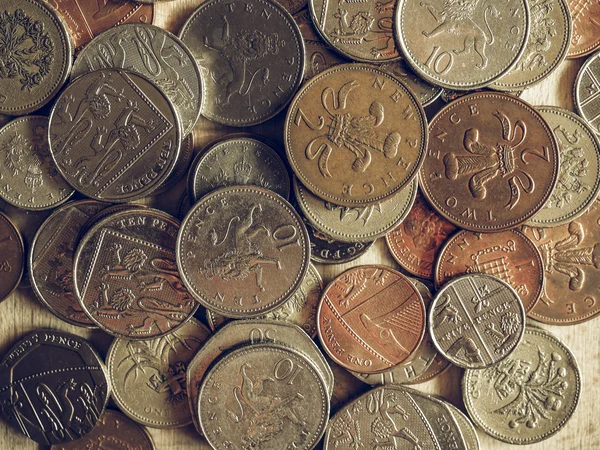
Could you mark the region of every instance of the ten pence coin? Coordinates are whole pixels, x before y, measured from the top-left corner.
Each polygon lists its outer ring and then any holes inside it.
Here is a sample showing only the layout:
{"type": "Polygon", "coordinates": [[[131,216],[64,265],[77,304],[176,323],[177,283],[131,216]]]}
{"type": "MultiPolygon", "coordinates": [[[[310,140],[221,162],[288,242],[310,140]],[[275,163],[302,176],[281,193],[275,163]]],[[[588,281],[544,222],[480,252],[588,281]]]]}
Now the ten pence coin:
{"type": "Polygon", "coordinates": [[[0,212],[0,256],[0,295],[0,301],[6,299],[14,290],[18,285],[24,272],[25,252],[23,240],[19,231],[15,225],[5,214],[0,212]]]}
{"type": "Polygon", "coordinates": [[[574,91],[575,103],[577,110],[586,123],[589,125],[596,135],[600,137],[600,52],[589,58],[583,65],[578,75],[575,85],[574,91]]]}
{"type": "Polygon", "coordinates": [[[427,141],[427,121],[420,103],[406,85],[393,76],[372,66],[357,64],[348,64],[331,68],[321,73],[306,83],[295,97],[288,110],[285,126],[285,147],[291,167],[301,182],[318,197],[339,205],[356,206],[379,203],[397,193],[414,179],[424,158],[427,141]]]}
{"type": "Polygon", "coordinates": [[[512,228],[526,221],[542,208],[551,195],[558,180],[559,166],[559,153],[557,141],[551,128],[539,112],[520,99],[507,94],[482,92],[468,95],[444,107],[433,119],[430,126],[431,137],[426,158],[420,173],[420,184],[424,195],[437,212],[457,226],[471,231],[496,232],[512,228]]]}
{"type": "Polygon", "coordinates": [[[598,31],[600,20],[600,3],[587,0],[568,0],[568,5],[571,13],[573,24],[573,31],[568,58],[578,58],[586,56],[592,53],[600,47],[600,34],[598,31]]]}

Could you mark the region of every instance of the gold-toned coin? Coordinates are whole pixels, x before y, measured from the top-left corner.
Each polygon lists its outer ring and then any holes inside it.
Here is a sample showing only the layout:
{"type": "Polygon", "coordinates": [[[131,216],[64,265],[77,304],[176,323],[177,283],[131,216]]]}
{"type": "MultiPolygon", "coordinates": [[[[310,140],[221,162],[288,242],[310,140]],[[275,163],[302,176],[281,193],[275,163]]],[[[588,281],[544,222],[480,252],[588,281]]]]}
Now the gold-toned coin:
{"type": "Polygon", "coordinates": [[[403,54],[418,74],[428,81],[441,87],[458,90],[471,90],[483,87],[497,80],[513,68],[524,52],[530,31],[530,17],[528,0],[509,0],[501,2],[482,2],[471,0],[458,2],[443,0],[432,0],[424,3],[412,0],[400,0],[395,13],[395,28],[396,36],[403,54]]]}
{"type": "MultiPolygon", "coordinates": [[[[592,129],[596,135],[600,137],[600,52],[591,56],[583,65],[580,70],[575,83],[574,94],[575,105],[580,115],[592,129]]],[[[600,5],[599,7],[599,17],[600,15],[600,5]]]]}
{"type": "Polygon", "coordinates": [[[319,74],[304,85],[292,102],[288,110],[285,126],[285,147],[291,167],[302,183],[318,197],[339,205],[356,206],[379,203],[397,193],[414,179],[424,158],[427,141],[427,121],[420,103],[406,85],[393,76],[375,67],[361,64],[348,64],[331,68],[319,74]]]}
{"type": "Polygon", "coordinates": [[[588,55],[600,48],[600,34],[598,31],[600,20],[600,3],[590,0],[568,0],[568,5],[571,13],[573,24],[573,31],[568,58],[580,58],[588,55]]]}
{"type": "Polygon", "coordinates": [[[464,402],[470,416],[477,425],[494,438],[510,444],[531,444],[545,440],[558,432],[572,416],[577,406],[581,391],[581,375],[576,359],[566,345],[549,332],[539,328],[527,327],[523,341],[507,359],[498,364],[483,370],[467,370],[464,375],[462,385],[464,402]]]}
{"type": "Polygon", "coordinates": [[[23,239],[18,229],[8,216],[0,212],[0,255],[0,292],[0,301],[6,299],[14,290],[18,286],[24,272],[25,260],[25,251],[23,239]]]}
{"type": "Polygon", "coordinates": [[[430,84],[414,73],[413,71],[403,58],[394,61],[380,64],[379,68],[398,78],[408,86],[416,96],[424,108],[425,107],[431,105],[434,101],[438,99],[442,93],[443,89],[441,87],[430,84]]]}

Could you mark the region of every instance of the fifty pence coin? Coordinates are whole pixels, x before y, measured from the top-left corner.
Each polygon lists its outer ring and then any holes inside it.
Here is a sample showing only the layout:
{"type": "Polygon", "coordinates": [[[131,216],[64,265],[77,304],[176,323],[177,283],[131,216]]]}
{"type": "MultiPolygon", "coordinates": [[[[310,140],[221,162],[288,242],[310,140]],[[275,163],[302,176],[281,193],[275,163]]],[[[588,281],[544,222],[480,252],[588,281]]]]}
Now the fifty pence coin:
{"type": "Polygon", "coordinates": [[[0,256],[0,295],[0,301],[6,299],[14,290],[18,286],[24,272],[25,258],[25,251],[23,239],[18,229],[8,216],[0,212],[0,256]]]}
{"type": "MultiPolygon", "coordinates": [[[[575,103],[577,110],[581,116],[591,128],[597,136],[600,136],[600,52],[593,55],[585,62],[580,70],[575,84],[574,93],[575,103]]],[[[598,7],[599,22],[600,20],[600,4],[598,7]]]]}
{"type": "Polygon", "coordinates": [[[361,257],[372,247],[375,241],[367,242],[355,242],[351,243],[347,242],[337,241],[322,233],[313,227],[307,219],[305,222],[309,236],[311,247],[311,260],[316,263],[331,265],[336,264],[345,264],[361,257]]]}
{"type": "Polygon", "coordinates": [[[598,33],[598,24],[600,21],[600,3],[587,0],[568,0],[568,4],[572,18],[573,24],[573,31],[568,58],[578,58],[586,56],[592,53],[600,47],[600,33],[598,33]]]}

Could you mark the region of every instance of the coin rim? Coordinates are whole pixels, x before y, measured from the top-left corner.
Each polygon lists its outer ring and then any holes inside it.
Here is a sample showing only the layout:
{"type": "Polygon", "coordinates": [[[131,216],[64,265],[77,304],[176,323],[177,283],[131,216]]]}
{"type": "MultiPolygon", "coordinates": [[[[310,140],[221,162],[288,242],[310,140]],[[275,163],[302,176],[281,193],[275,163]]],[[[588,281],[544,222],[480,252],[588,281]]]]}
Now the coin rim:
{"type": "MultiPolygon", "coordinates": [[[[579,70],[574,84],[573,91],[573,98],[575,105],[576,110],[580,118],[587,126],[593,133],[599,146],[600,144],[600,128],[596,134],[596,132],[591,124],[588,123],[588,120],[581,107],[581,98],[579,94],[579,88],[582,83],[582,80],[586,70],[590,70],[591,73],[590,65],[597,59],[600,63],[600,50],[598,50],[585,61],[579,70]]],[[[599,33],[598,44],[598,49],[600,49],[600,35],[599,33]]]]}
{"type": "MultiPolygon", "coordinates": [[[[572,45],[570,45],[569,51],[567,55],[567,59],[571,59],[572,60],[581,58],[589,55],[595,52],[600,48],[600,34],[594,43],[578,51],[572,52],[572,45]]],[[[571,8],[569,5],[569,11],[571,14],[571,8]]],[[[573,27],[573,31],[575,31],[575,24],[573,27]]]]}
{"type": "Polygon", "coordinates": [[[19,230],[12,220],[4,212],[0,211],[0,220],[5,221],[9,228],[17,238],[17,242],[20,248],[21,263],[18,278],[16,282],[12,288],[8,292],[5,297],[0,297],[0,303],[9,298],[19,285],[23,275],[25,268],[24,268],[27,257],[25,253],[25,248],[23,238],[19,230]]]}

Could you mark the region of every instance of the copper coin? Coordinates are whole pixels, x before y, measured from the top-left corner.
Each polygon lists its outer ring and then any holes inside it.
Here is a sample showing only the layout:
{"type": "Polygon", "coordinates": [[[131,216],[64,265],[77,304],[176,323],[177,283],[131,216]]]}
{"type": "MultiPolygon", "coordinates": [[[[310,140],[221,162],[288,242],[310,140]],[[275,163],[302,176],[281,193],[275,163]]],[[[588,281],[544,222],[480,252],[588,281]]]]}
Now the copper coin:
{"type": "Polygon", "coordinates": [[[420,173],[421,187],[426,198],[441,215],[461,228],[473,231],[496,232],[512,228],[526,221],[542,208],[552,193],[558,179],[559,165],[559,151],[557,141],[552,130],[540,113],[523,101],[508,94],[494,93],[475,93],[464,97],[444,107],[433,119],[430,126],[431,137],[426,158],[420,173]]]}
{"type": "Polygon", "coordinates": [[[456,234],[446,242],[439,254],[435,268],[435,281],[437,286],[442,286],[453,278],[461,274],[484,273],[497,277],[513,287],[523,304],[526,314],[532,311],[541,295],[544,278],[544,263],[539,251],[533,242],[519,230],[511,230],[499,233],[486,234],[463,231],[456,234]]]}
{"type": "Polygon", "coordinates": [[[24,272],[25,252],[23,240],[19,231],[9,217],[0,212],[0,256],[0,286],[0,301],[6,299],[14,290],[18,285],[24,272]]]}
{"type": "Polygon", "coordinates": [[[573,23],[573,31],[568,58],[577,58],[589,55],[600,47],[600,3],[593,0],[568,0],[568,5],[570,10],[573,23]]]}
{"type": "Polygon", "coordinates": [[[581,116],[595,133],[600,138],[600,53],[596,53],[589,58],[580,69],[575,85],[574,91],[575,103],[577,110],[581,116]]]}
{"type": "Polygon", "coordinates": [[[435,262],[438,252],[450,235],[454,233],[456,227],[432,210],[426,200],[418,192],[414,205],[403,222],[392,231],[386,235],[386,243],[393,257],[403,269],[414,275],[427,279],[433,279],[435,262]]]}
{"type": "Polygon", "coordinates": [[[349,370],[366,374],[383,372],[403,362],[418,347],[425,333],[425,307],[422,297],[414,285],[403,274],[384,266],[370,265],[352,268],[338,276],[325,288],[318,311],[318,328],[320,341],[324,349],[334,361],[349,370]]]}
{"type": "Polygon", "coordinates": [[[111,215],[96,223],[84,236],[79,243],[74,259],[74,281],[77,297],[83,310],[95,324],[113,336],[131,339],[151,339],[166,335],[183,326],[194,314],[198,306],[182,283],[175,261],[175,244],[180,222],[161,211],[146,208],[125,210],[111,215]]]}
{"type": "Polygon", "coordinates": [[[372,66],[357,64],[348,64],[331,68],[319,74],[304,85],[294,99],[288,110],[285,126],[285,147],[291,167],[303,185],[320,198],[339,205],[354,206],[378,203],[397,193],[414,179],[424,158],[427,141],[427,126],[425,114],[419,102],[405,84],[389,74],[372,66]]]}

